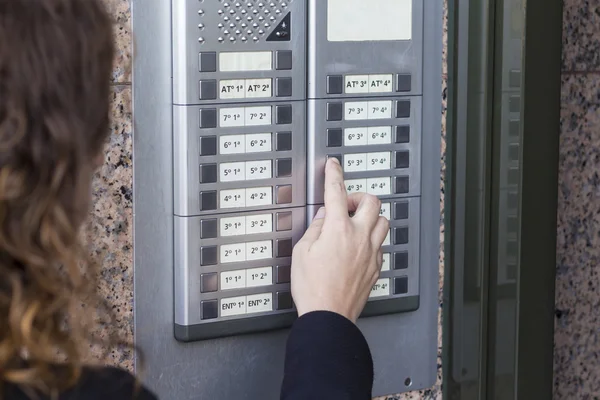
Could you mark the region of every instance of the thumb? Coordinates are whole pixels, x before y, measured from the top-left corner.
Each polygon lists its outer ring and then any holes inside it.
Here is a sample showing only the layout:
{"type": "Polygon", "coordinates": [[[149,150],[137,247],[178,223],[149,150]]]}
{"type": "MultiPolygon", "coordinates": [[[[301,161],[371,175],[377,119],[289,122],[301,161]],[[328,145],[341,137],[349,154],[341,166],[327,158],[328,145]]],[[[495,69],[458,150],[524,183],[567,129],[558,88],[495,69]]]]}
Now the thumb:
{"type": "Polygon", "coordinates": [[[325,208],[321,207],[316,214],[312,222],[306,231],[302,239],[304,241],[310,244],[314,243],[320,236],[321,232],[324,222],[325,212],[325,208]]]}

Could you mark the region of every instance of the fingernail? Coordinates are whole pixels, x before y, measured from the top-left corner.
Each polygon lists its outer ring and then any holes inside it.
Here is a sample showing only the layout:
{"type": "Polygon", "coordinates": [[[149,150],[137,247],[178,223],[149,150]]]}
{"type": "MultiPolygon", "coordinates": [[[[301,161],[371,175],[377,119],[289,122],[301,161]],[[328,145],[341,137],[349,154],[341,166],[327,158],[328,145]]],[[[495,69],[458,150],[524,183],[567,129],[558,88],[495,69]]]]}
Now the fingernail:
{"type": "Polygon", "coordinates": [[[340,163],[337,157],[331,157],[330,160],[335,163],[339,165],[340,165],[340,163]]]}
{"type": "Polygon", "coordinates": [[[313,219],[313,220],[322,219],[325,217],[325,208],[323,207],[321,207],[316,214],[313,219]]]}

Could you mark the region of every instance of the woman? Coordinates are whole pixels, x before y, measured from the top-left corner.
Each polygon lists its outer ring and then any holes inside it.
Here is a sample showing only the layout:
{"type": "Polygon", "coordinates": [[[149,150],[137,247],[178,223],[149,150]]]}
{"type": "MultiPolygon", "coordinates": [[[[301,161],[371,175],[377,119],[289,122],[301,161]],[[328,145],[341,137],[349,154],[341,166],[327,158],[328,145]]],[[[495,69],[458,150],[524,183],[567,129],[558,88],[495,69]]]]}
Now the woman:
{"type": "MultiPolygon", "coordinates": [[[[156,399],[127,372],[116,369],[89,366],[87,352],[92,345],[102,344],[107,348],[124,342],[110,335],[101,339],[91,336],[92,324],[110,324],[110,307],[103,306],[95,291],[96,270],[79,240],[79,234],[88,212],[93,173],[102,163],[103,147],[109,132],[109,82],[113,59],[112,28],[110,19],[99,0],[0,0],[0,400],[40,399],[156,399]]],[[[373,376],[372,359],[364,338],[354,324],[378,275],[382,260],[380,248],[389,229],[387,220],[378,216],[380,204],[376,197],[365,195],[346,196],[341,168],[337,161],[329,161],[326,172],[325,209],[321,209],[293,253],[292,292],[300,315],[289,336],[281,398],[286,399],[370,399],[373,376]]]]}

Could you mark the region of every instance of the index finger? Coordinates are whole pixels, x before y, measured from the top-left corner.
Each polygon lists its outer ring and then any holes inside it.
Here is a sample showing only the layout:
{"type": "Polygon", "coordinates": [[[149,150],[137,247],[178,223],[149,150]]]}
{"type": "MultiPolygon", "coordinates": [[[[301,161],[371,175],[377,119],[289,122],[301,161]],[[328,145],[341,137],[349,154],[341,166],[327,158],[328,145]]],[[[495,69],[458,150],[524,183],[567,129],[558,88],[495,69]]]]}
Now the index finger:
{"type": "Polygon", "coordinates": [[[339,221],[349,218],[348,213],[347,193],[343,177],[343,172],[338,160],[334,158],[332,158],[327,161],[325,171],[325,180],[324,201],[327,212],[325,218],[326,221],[330,220],[339,221]]]}

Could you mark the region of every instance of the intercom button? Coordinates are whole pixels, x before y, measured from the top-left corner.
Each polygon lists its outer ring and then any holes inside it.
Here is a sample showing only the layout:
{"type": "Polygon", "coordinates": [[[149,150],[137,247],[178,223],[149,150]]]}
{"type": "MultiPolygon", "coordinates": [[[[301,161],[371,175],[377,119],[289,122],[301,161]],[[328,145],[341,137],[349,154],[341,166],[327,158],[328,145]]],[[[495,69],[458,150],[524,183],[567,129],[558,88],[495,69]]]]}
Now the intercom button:
{"type": "Polygon", "coordinates": [[[290,292],[278,292],[277,295],[277,299],[278,303],[277,306],[277,310],[283,310],[292,309],[293,307],[293,300],[290,292]]]}
{"type": "Polygon", "coordinates": [[[217,56],[216,52],[203,52],[199,54],[199,72],[216,72],[217,66],[217,56]]]}
{"type": "Polygon", "coordinates": [[[200,195],[200,210],[202,211],[215,210],[217,209],[217,192],[215,191],[208,191],[206,192],[201,192],[200,195]]]}
{"type": "Polygon", "coordinates": [[[273,297],[272,293],[264,293],[262,294],[250,295],[246,297],[247,305],[247,314],[273,311],[273,297]]]}
{"type": "Polygon", "coordinates": [[[278,212],[276,218],[276,230],[279,232],[284,231],[288,231],[292,230],[293,224],[292,212],[278,212]]]}
{"type": "Polygon", "coordinates": [[[293,93],[293,83],[292,78],[287,77],[284,77],[280,78],[276,78],[276,97],[291,97],[293,93]]]}
{"type": "Polygon", "coordinates": [[[205,129],[212,128],[216,128],[217,124],[217,109],[200,109],[199,114],[200,128],[205,129]]]}
{"type": "Polygon", "coordinates": [[[284,177],[288,177],[292,176],[292,159],[290,158],[288,159],[277,159],[276,162],[276,177],[279,178],[284,177]]]}
{"type": "Polygon", "coordinates": [[[400,227],[394,229],[394,244],[397,245],[403,245],[408,244],[409,240],[409,228],[407,227],[400,227]]]}
{"type": "Polygon", "coordinates": [[[276,133],[276,151],[291,151],[292,149],[292,132],[280,132],[276,133]]]}
{"type": "Polygon", "coordinates": [[[200,224],[201,224],[201,239],[212,239],[217,238],[218,234],[218,228],[217,219],[209,219],[205,220],[202,220],[200,224]]]}
{"type": "Polygon", "coordinates": [[[521,101],[520,96],[516,95],[518,96],[510,96],[509,99],[509,112],[514,113],[519,113],[520,111],[521,105],[521,101]]]}
{"type": "Polygon", "coordinates": [[[518,70],[513,70],[509,71],[509,86],[512,88],[519,88],[521,84],[521,72],[518,70]]]}
{"type": "Polygon", "coordinates": [[[339,75],[339,76],[335,75],[337,76],[328,76],[327,79],[327,94],[342,94],[343,92],[343,85],[344,83],[343,76],[339,75]]]}
{"type": "Polygon", "coordinates": [[[520,120],[518,119],[514,119],[516,120],[510,120],[509,123],[509,136],[514,137],[518,137],[520,133],[520,120]]]}
{"type": "Polygon", "coordinates": [[[519,161],[520,156],[519,153],[519,144],[517,143],[513,143],[515,144],[510,144],[508,150],[509,161],[516,162],[514,161],[519,161]]]}
{"type": "Polygon", "coordinates": [[[404,169],[409,168],[410,158],[409,151],[398,151],[395,156],[396,160],[396,161],[395,165],[396,169],[404,169]]]}
{"type": "Polygon", "coordinates": [[[210,300],[208,301],[202,301],[201,305],[202,311],[202,320],[214,319],[218,317],[218,301],[216,300],[210,300]]]}
{"type": "Polygon", "coordinates": [[[290,185],[284,185],[282,186],[277,186],[276,189],[276,204],[288,204],[292,203],[293,197],[292,186],[290,185]]]}
{"type": "Polygon", "coordinates": [[[395,143],[402,144],[411,142],[410,141],[410,126],[406,125],[402,125],[404,126],[397,126],[396,128],[396,132],[395,143]]]}
{"type": "Polygon", "coordinates": [[[408,118],[410,117],[411,109],[411,104],[410,100],[401,100],[396,102],[396,118],[408,118]]]}
{"type": "Polygon", "coordinates": [[[275,64],[275,70],[291,70],[293,63],[293,55],[292,51],[286,50],[276,51],[275,64]]]}
{"type": "Polygon", "coordinates": [[[390,279],[388,278],[381,278],[383,279],[379,279],[371,289],[370,298],[375,298],[380,297],[389,296],[391,291],[390,288],[390,279]]]}
{"type": "Polygon", "coordinates": [[[408,201],[402,201],[400,202],[396,202],[395,205],[394,219],[397,220],[404,220],[408,219],[409,215],[409,205],[408,201]]]}
{"type": "Polygon", "coordinates": [[[201,250],[201,266],[205,266],[216,265],[218,262],[218,250],[217,246],[208,246],[206,247],[202,247],[201,250]]]}
{"type": "Polygon", "coordinates": [[[341,128],[336,128],[332,129],[328,129],[327,132],[327,147],[341,147],[343,143],[343,132],[341,128]]]}
{"type": "Polygon", "coordinates": [[[343,165],[343,162],[342,155],[338,154],[334,155],[329,155],[327,156],[327,160],[331,159],[329,158],[333,158],[337,159],[340,165],[343,165]]]}
{"type": "Polygon", "coordinates": [[[217,273],[210,273],[208,274],[202,274],[201,277],[201,293],[205,293],[216,292],[218,289],[218,277],[217,273]]]}
{"type": "Polygon", "coordinates": [[[199,100],[215,100],[217,97],[217,80],[200,80],[199,83],[199,100]]]}
{"type": "Polygon", "coordinates": [[[404,194],[409,193],[409,177],[407,176],[399,176],[395,178],[395,193],[398,194],[404,194]]]}
{"type": "Polygon", "coordinates": [[[387,253],[383,254],[383,261],[381,270],[382,272],[386,271],[390,271],[390,260],[391,256],[390,253],[387,253]]]}
{"type": "Polygon", "coordinates": [[[207,156],[216,155],[217,153],[217,137],[215,136],[206,136],[200,138],[200,155],[203,156],[207,156]]]}
{"type": "Polygon", "coordinates": [[[276,267],[276,283],[279,284],[290,283],[291,279],[291,266],[289,265],[281,265],[276,267]]]}
{"type": "Polygon", "coordinates": [[[202,164],[204,165],[200,165],[200,183],[206,184],[209,183],[216,183],[217,181],[217,164],[202,164]]]}
{"type": "Polygon", "coordinates": [[[408,293],[408,277],[397,277],[395,278],[394,279],[394,293],[395,295],[406,294],[408,293]]]}
{"type": "Polygon", "coordinates": [[[408,252],[404,251],[406,252],[399,252],[394,254],[394,258],[393,269],[396,270],[403,270],[408,269],[408,252]]]}
{"type": "Polygon", "coordinates": [[[288,105],[280,105],[276,106],[276,124],[281,125],[287,124],[291,124],[293,119],[293,114],[292,105],[286,104],[288,105]]]}
{"type": "Polygon", "coordinates": [[[340,101],[336,103],[328,103],[327,106],[327,116],[326,114],[327,121],[342,121],[343,117],[343,105],[340,101]]]}
{"type": "Polygon", "coordinates": [[[277,258],[290,257],[292,256],[293,247],[292,240],[291,238],[288,238],[284,239],[278,239],[276,240],[277,244],[277,258]]]}
{"type": "Polygon", "coordinates": [[[412,78],[410,74],[397,74],[396,79],[396,91],[399,92],[410,92],[412,89],[412,78]]]}

